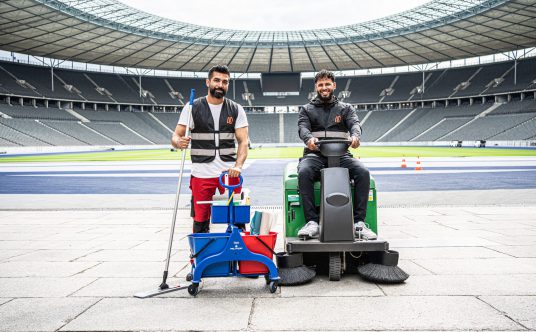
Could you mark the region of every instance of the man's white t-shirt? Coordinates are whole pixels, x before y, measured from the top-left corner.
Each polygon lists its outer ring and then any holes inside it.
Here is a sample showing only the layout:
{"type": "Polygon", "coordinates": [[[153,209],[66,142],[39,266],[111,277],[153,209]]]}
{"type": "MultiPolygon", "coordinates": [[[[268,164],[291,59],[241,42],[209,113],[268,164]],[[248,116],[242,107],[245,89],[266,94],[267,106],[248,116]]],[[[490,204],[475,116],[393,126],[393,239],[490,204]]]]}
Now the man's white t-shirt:
{"type": "MultiPolygon", "coordinates": [[[[198,178],[212,178],[219,177],[222,171],[226,170],[235,165],[234,162],[225,162],[220,158],[218,149],[216,151],[216,155],[213,161],[206,163],[192,163],[191,175],[198,178]]],[[[235,124],[235,129],[240,128],[247,127],[248,124],[245,112],[242,106],[238,104],[238,115],[235,124]]],[[[219,130],[219,120],[221,111],[223,104],[215,105],[208,103],[213,117],[215,130],[219,130]]],[[[190,111],[190,105],[188,104],[184,106],[179,119],[178,124],[183,125],[187,125],[188,115],[190,111]]],[[[194,128],[193,117],[190,117],[190,130],[194,128]]],[[[216,145],[219,145],[217,134],[216,136],[216,145]]]]}

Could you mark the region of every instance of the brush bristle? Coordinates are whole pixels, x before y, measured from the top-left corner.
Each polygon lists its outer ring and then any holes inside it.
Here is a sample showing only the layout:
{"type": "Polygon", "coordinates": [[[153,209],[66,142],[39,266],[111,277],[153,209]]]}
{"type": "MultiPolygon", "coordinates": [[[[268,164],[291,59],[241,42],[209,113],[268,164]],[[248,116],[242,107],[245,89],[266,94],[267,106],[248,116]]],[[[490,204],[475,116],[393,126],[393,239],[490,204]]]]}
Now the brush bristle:
{"type": "Polygon", "coordinates": [[[379,283],[402,283],[410,276],[397,266],[391,266],[369,263],[358,267],[358,272],[361,277],[366,280],[379,283]]]}
{"type": "Polygon", "coordinates": [[[279,284],[283,286],[294,286],[304,284],[311,281],[316,275],[316,271],[303,265],[298,267],[288,268],[279,268],[279,275],[280,279],[279,284]]]}

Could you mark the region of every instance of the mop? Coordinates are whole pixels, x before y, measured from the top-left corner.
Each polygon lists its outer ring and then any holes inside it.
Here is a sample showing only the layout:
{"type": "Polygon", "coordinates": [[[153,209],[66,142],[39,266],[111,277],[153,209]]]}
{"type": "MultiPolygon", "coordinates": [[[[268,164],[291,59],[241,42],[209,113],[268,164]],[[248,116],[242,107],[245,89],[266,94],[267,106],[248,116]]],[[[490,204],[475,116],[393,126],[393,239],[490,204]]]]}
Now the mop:
{"type": "MultiPolygon", "coordinates": [[[[139,298],[147,298],[166,293],[188,288],[188,286],[174,285],[176,286],[171,287],[167,284],[167,280],[173,239],[178,207],[180,198],[180,193],[185,162],[186,152],[186,148],[182,150],[181,163],[178,184],[176,193],[174,210],[172,220],[170,234],[169,238],[167,255],[164,272],[163,273],[163,280],[158,289],[154,290],[141,292],[134,294],[134,297],[139,298]]],[[[190,110],[188,113],[185,136],[189,136],[189,127],[193,105],[195,90],[191,88],[190,101],[189,99],[190,110]]]]}

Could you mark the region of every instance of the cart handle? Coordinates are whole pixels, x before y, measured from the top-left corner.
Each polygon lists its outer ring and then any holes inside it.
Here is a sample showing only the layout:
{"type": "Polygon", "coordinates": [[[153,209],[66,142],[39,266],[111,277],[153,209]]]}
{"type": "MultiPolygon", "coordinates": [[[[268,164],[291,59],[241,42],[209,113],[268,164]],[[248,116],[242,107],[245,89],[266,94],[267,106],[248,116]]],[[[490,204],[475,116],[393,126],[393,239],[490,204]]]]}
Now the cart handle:
{"type": "Polygon", "coordinates": [[[223,171],[219,178],[219,182],[222,187],[229,189],[229,191],[234,191],[234,189],[239,187],[242,185],[243,181],[243,178],[240,174],[239,177],[240,181],[238,184],[234,185],[227,185],[223,182],[223,178],[227,173],[228,175],[228,171],[223,171]]]}

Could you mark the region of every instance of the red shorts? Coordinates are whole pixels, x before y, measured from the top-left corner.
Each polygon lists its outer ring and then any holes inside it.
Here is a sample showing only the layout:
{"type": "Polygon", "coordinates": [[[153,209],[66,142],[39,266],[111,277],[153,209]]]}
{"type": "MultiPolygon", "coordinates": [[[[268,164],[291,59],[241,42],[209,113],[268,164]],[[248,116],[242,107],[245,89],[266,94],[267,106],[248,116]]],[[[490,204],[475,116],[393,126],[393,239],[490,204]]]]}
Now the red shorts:
{"type": "MultiPolygon", "coordinates": [[[[221,195],[224,192],[225,188],[220,185],[219,178],[197,178],[192,176],[190,180],[190,188],[192,192],[192,201],[194,214],[193,219],[194,221],[199,222],[210,220],[211,210],[211,204],[197,204],[198,201],[211,201],[217,189],[221,195]]],[[[234,178],[229,178],[229,184],[232,185],[239,183],[239,177],[234,178]]],[[[241,186],[234,189],[235,194],[241,193],[241,186]]]]}

